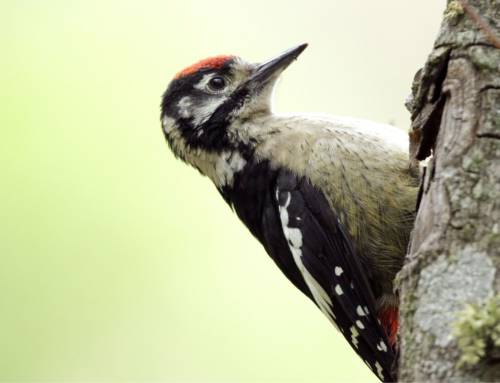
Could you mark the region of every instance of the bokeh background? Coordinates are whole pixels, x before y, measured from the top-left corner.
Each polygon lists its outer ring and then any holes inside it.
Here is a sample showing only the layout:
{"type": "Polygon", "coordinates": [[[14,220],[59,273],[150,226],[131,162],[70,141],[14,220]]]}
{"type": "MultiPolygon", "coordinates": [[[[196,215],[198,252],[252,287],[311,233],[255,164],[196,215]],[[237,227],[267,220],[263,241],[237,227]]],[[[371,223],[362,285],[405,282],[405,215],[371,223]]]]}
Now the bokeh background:
{"type": "Polygon", "coordinates": [[[0,125],[2,133],[0,143],[0,381],[15,381],[328,382],[377,380],[317,309],[284,278],[266,254],[227,207],[210,182],[176,160],[167,149],[159,124],[159,99],[170,78],[183,67],[203,57],[223,53],[238,54],[252,61],[264,60],[300,42],[310,42],[310,47],[285,73],[277,91],[275,109],[285,112],[306,111],[356,116],[408,128],[409,117],[403,105],[414,74],[429,53],[441,19],[445,0],[412,1],[408,0],[210,1],[176,0],[150,1],[56,1],[17,0],[0,3],[0,125]]]}

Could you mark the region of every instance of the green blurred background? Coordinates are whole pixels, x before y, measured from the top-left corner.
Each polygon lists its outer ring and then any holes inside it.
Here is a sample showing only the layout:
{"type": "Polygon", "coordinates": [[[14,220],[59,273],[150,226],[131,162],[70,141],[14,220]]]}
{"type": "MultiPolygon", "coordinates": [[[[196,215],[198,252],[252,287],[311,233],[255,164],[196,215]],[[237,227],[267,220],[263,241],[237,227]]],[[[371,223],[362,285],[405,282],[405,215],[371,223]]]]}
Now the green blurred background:
{"type": "Polygon", "coordinates": [[[238,54],[252,61],[264,60],[300,42],[310,42],[310,47],[285,74],[278,90],[275,106],[278,111],[306,111],[350,115],[395,124],[407,130],[409,117],[403,106],[413,75],[429,54],[444,8],[444,0],[320,1],[138,1],[51,1],[20,0],[0,3],[0,69],[1,125],[0,156],[2,182],[0,192],[0,381],[99,381],[296,382],[377,381],[321,313],[285,279],[259,245],[232,214],[209,181],[175,159],[166,148],[159,121],[160,96],[174,73],[202,57],[223,53],[238,54]]]}

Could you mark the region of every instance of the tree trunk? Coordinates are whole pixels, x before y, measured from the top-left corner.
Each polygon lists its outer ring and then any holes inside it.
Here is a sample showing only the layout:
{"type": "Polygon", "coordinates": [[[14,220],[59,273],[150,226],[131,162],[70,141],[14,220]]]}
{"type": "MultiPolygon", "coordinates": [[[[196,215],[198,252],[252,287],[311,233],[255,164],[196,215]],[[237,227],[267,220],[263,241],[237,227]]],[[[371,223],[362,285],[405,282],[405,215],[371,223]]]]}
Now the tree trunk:
{"type": "Polygon", "coordinates": [[[408,106],[412,113],[412,126],[410,152],[414,161],[422,160],[432,155],[423,176],[418,212],[406,262],[397,279],[401,302],[399,381],[500,381],[500,69],[500,45],[499,38],[500,4],[498,0],[449,0],[435,45],[423,69],[417,73],[408,106]]]}

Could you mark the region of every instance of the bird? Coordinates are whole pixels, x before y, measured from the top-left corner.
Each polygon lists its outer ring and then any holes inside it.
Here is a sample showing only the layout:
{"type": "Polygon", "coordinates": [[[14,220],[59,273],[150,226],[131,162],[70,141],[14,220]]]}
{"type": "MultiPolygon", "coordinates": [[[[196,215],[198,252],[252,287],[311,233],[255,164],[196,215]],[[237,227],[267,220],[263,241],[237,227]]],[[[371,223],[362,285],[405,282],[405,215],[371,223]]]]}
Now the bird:
{"type": "Polygon", "coordinates": [[[397,366],[398,296],[394,289],[394,278],[402,266],[414,220],[419,178],[408,164],[408,135],[401,130],[391,126],[353,118],[310,114],[275,114],[271,108],[275,86],[282,73],[306,48],[308,44],[301,44],[261,63],[252,63],[234,55],[220,55],[203,59],[177,73],[163,94],[161,102],[161,126],[168,145],[176,157],[196,169],[211,180],[223,198],[290,281],[318,307],[381,381],[395,381],[397,366]]]}

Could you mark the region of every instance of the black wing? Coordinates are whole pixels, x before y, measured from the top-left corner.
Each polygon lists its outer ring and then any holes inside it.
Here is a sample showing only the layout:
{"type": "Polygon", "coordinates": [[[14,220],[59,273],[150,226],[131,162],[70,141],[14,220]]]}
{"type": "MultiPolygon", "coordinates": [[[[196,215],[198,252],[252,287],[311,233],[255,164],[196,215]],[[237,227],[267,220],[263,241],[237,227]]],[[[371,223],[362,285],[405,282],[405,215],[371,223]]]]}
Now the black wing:
{"type": "Polygon", "coordinates": [[[337,214],[327,201],[324,195],[305,178],[300,178],[288,171],[281,171],[276,180],[276,201],[284,235],[288,242],[291,254],[296,262],[316,304],[337,326],[346,339],[370,368],[384,381],[394,381],[392,370],[395,358],[394,352],[390,347],[387,337],[376,315],[375,300],[368,279],[369,271],[356,254],[352,242],[337,214]]]}
{"type": "Polygon", "coordinates": [[[368,280],[369,270],[356,255],[349,235],[321,191],[312,186],[306,178],[300,178],[288,170],[272,168],[267,161],[247,165],[242,173],[236,175],[233,187],[220,190],[223,196],[254,235],[263,245],[268,253],[290,281],[312,300],[338,328],[354,349],[379,378],[385,381],[394,381],[392,370],[395,358],[394,353],[376,315],[375,300],[368,280]]]}

